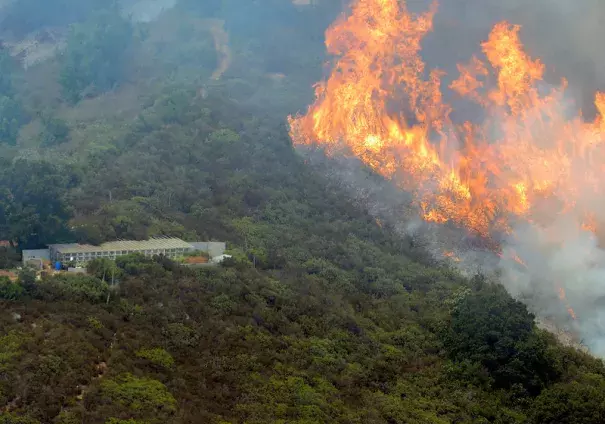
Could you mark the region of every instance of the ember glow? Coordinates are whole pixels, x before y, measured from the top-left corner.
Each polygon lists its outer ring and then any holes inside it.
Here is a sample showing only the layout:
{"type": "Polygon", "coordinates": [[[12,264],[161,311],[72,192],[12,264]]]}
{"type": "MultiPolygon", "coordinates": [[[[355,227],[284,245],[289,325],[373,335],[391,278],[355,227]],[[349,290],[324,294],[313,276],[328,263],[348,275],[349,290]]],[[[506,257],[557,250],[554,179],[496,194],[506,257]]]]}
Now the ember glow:
{"type": "MultiPolygon", "coordinates": [[[[337,20],[326,32],[326,49],[334,58],[330,76],[315,86],[316,99],[305,115],[289,118],[291,137],[296,145],[321,145],[327,153],[351,155],[413,195],[415,208],[425,221],[456,226],[487,240],[497,240],[503,235],[514,237],[517,224],[532,225],[544,232],[541,236],[555,246],[566,244],[565,235],[550,229],[563,218],[573,221],[579,230],[594,237],[605,217],[600,199],[605,199],[605,94],[595,93],[597,118],[589,122],[567,102],[566,83],[563,79],[555,88],[543,81],[545,65],[525,52],[520,37],[520,27],[504,22],[496,24],[468,62],[458,65],[459,76],[447,87],[442,85],[443,72],[427,69],[421,55],[421,41],[432,29],[436,5],[421,15],[409,13],[403,0],[354,0],[349,13],[337,20]],[[445,90],[455,94],[461,102],[471,102],[480,106],[483,114],[477,122],[456,122],[450,117],[454,107],[443,100],[445,90]]],[[[566,303],[565,291],[560,285],[557,289],[566,303]]],[[[512,260],[524,265],[527,260],[517,257],[512,260]]],[[[567,305],[573,318],[576,314],[567,305]]]]}

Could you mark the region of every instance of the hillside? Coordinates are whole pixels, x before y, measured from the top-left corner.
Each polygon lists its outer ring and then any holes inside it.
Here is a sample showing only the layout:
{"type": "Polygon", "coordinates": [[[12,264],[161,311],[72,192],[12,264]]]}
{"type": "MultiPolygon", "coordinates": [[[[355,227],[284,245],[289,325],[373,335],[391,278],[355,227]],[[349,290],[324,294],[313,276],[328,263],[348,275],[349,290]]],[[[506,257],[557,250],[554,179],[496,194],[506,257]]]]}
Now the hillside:
{"type": "MultiPolygon", "coordinates": [[[[202,3],[182,0],[153,20],[132,23],[106,2],[87,0],[64,15],[32,13],[42,2],[30,0],[0,9],[10,17],[31,17],[5,29],[14,42],[35,37],[49,26],[62,35],[63,52],[25,68],[9,48],[0,51],[0,175],[0,239],[11,241],[12,247],[0,247],[0,267],[15,268],[19,249],[59,242],[141,239],[158,235],[227,242],[232,259],[215,268],[191,270],[162,257],[129,256],[90,267],[90,275],[36,277],[22,269],[16,282],[0,276],[0,424],[145,423],[281,424],[342,423],[601,423],[605,414],[605,369],[601,360],[558,343],[553,335],[537,328],[532,314],[495,282],[479,275],[468,279],[446,264],[436,262],[414,239],[400,234],[387,219],[383,222],[338,179],[328,178],[335,161],[313,158],[293,148],[285,117],[304,108],[312,98],[311,84],[321,76],[323,32],[341,7],[334,4],[307,5],[275,0],[256,2],[235,11],[232,1],[202,3]],[[116,278],[113,286],[103,280],[109,269],[116,278]],[[262,19],[274,19],[270,29],[262,19]]],[[[378,176],[365,169],[360,173],[392,190],[378,176]]],[[[52,0],[58,4],[75,6],[75,0],[52,0]]]]}

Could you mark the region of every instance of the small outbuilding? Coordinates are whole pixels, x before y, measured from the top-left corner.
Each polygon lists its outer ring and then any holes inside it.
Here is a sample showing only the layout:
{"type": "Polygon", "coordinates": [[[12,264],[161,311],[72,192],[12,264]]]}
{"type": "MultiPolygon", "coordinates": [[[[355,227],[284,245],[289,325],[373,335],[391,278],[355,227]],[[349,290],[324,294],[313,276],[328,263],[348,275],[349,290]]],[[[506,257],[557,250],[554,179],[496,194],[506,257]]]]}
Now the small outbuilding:
{"type": "Polygon", "coordinates": [[[50,261],[50,249],[27,249],[22,251],[22,262],[24,266],[34,266],[42,270],[44,263],[50,261]]]}

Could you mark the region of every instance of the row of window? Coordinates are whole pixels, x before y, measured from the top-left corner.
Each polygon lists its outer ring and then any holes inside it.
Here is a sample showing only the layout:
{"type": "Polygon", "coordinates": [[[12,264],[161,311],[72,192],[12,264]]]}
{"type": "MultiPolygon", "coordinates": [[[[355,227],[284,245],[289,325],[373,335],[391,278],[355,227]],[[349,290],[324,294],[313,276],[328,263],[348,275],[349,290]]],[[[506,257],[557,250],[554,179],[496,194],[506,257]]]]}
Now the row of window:
{"type": "Polygon", "coordinates": [[[139,250],[108,251],[92,252],[83,252],[60,254],[62,253],[57,253],[55,258],[56,260],[65,261],[75,260],[82,261],[93,259],[99,257],[106,257],[113,258],[131,253],[142,253],[149,256],[163,254],[170,257],[176,256],[190,250],[191,249],[179,248],[175,248],[173,249],[161,249],[139,250]]]}

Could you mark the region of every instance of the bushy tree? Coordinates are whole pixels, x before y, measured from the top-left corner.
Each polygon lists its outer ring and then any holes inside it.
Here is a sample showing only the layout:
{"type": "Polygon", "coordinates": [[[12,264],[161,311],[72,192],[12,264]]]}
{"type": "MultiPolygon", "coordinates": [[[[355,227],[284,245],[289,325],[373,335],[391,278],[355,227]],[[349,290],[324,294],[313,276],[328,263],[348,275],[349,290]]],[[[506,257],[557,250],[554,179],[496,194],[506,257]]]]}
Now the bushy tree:
{"type": "Polygon", "coordinates": [[[69,274],[61,274],[49,278],[41,284],[37,286],[35,295],[39,298],[48,301],[55,301],[62,300],[76,302],[88,302],[94,304],[106,301],[109,290],[108,284],[94,277],[78,274],[71,275],[69,274]]]}
{"type": "Polygon", "coordinates": [[[599,424],[605,421],[605,376],[598,374],[585,374],[576,380],[566,383],[559,383],[543,391],[536,399],[531,408],[531,415],[532,423],[539,424],[599,424]]]}
{"type": "Polygon", "coordinates": [[[137,352],[137,356],[148,361],[152,364],[159,367],[166,369],[172,368],[174,364],[174,359],[171,354],[164,349],[160,348],[154,348],[150,349],[142,349],[137,352]]]}
{"type": "Polygon", "coordinates": [[[484,283],[475,279],[479,290],[467,294],[457,302],[452,311],[451,324],[445,335],[444,344],[451,358],[457,361],[468,361],[480,363],[488,372],[494,381],[495,387],[509,388],[515,385],[521,385],[531,394],[538,394],[543,387],[552,382],[559,376],[555,365],[548,357],[546,340],[537,333],[534,323],[534,316],[528,312],[526,306],[512,298],[501,285],[484,283]]]}
{"type": "Polygon", "coordinates": [[[24,289],[27,293],[31,294],[35,293],[35,290],[37,286],[36,281],[36,271],[29,267],[25,267],[19,271],[18,278],[19,283],[24,289]]]}
{"type": "Polygon", "coordinates": [[[16,300],[21,298],[25,293],[23,286],[17,282],[12,282],[9,278],[4,276],[0,276],[0,299],[11,300],[16,300]]]}
{"type": "Polygon", "coordinates": [[[40,424],[40,421],[29,417],[26,415],[19,415],[11,413],[2,413],[0,416],[0,424],[40,424]]]}
{"type": "Polygon", "coordinates": [[[173,414],[176,410],[177,404],[175,399],[165,386],[159,381],[147,378],[138,378],[130,374],[124,374],[115,379],[102,381],[102,393],[104,397],[125,407],[135,413],[149,415],[153,416],[154,413],[173,414]]]}
{"type": "Polygon", "coordinates": [[[108,282],[117,277],[121,276],[121,269],[117,266],[115,261],[108,258],[96,258],[90,261],[89,261],[86,267],[88,274],[92,275],[101,280],[108,282]]]}

